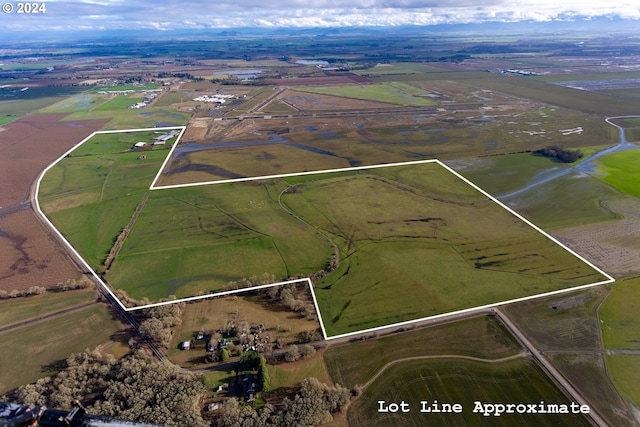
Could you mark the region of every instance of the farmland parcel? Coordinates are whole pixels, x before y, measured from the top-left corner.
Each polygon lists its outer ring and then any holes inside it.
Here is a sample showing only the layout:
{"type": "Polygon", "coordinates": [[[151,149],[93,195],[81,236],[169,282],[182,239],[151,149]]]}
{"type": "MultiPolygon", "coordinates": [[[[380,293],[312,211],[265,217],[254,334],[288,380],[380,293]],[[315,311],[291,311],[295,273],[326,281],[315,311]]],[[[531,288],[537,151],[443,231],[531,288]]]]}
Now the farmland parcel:
{"type": "Polygon", "coordinates": [[[155,149],[141,155],[128,149],[135,137],[110,134],[85,143],[50,170],[43,183],[42,206],[51,219],[97,270],[106,270],[104,276],[111,286],[125,291],[134,298],[156,300],[170,296],[187,297],[312,275],[327,335],[337,335],[604,281],[608,278],[561,247],[436,162],[425,162],[241,182],[151,191],[147,190],[164,153],[155,149]],[[115,260],[105,268],[104,261],[110,257],[115,260]],[[112,248],[119,235],[121,243],[112,248]],[[127,229],[123,240],[119,231],[127,229]]]}

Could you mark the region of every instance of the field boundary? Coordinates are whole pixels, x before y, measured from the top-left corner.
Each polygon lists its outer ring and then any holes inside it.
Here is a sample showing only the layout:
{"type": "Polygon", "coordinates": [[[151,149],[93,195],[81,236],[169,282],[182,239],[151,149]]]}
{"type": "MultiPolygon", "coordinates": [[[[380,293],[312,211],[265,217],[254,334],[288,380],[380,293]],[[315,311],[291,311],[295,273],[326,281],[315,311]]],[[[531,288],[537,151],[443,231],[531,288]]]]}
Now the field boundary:
{"type": "Polygon", "coordinates": [[[564,293],[615,282],[614,278],[494,197],[438,159],[423,160],[322,170],[250,177],[162,186],[155,185],[185,131],[187,126],[176,126],[174,127],[131,129],[125,130],[96,131],[71,148],[40,173],[36,184],[35,195],[35,205],[37,212],[66,246],[73,255],[74,259],[113,297],[124,311],[130,312],[143,309],[182,302],[191,302],[216,297],[238,294],[289,284],[306,282],[309,287],[324,339],[329,340],[342,339],[375,332],[448,317],[454,317],[503,305],[564,293]],[[323,174],[329,173],[434,163],[448,171],[532,228],[608,279],[599,282],[508,300],[483,305],[441,314],[331,336],[327,336],[324,324],[312,283],[310,278],[304,278],[254,286],[246,288],[224,291],[149,304],[133,307],[126,307],[115,295],[109,287],[95,272],[42,211],[38,199],[38,195],[41,181],[46,172],[74,150],[97,134],[101,134],[175,129],[181,129],[176,141],[169,152],[148,190],[158,190],[260,180],[323,174]]]}

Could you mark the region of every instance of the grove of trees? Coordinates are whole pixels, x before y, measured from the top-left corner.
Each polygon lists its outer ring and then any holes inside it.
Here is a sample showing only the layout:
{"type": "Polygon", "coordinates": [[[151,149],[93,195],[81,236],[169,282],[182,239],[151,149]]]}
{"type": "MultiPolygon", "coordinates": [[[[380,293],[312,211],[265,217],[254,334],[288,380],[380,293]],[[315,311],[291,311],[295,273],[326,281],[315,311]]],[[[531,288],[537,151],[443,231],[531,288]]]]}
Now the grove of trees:
{"type": "Polygon", "coordinates": [[[24,385],[17,390],[15,400],[25,404],[34,404],[69,410],[74,400],[79,400],[91,414],[169,426],[183,426],[204,427],[208,425],[202,418],[198,405],[200,399],[207,390],[200,379],[194,375],[179,373],[179,368],[168,362],[158,362],[142,350],[118,360],[109,355],[103,356],[97,351],[74,354],[66,360],[68,367],[53,377],[45,377],[32,384],[24,385]]]}
{"type": "Polygon", "coordinates": [[[332,387],[322,383],[314,378],[308,378],[303,381],[294,397],[284,399],[281,406],[277,408],[271,404],[267,404],[259,410],[255,410],[248,406],[243,406],[235,399],[229,399],[225,404],[218,425],[220,427],[288,427],[292,426],[303,427],[315,426],[332,421],[332,414],[342,411],[347,405],[350,400],[350,391],[339,385],[332,387]]]}

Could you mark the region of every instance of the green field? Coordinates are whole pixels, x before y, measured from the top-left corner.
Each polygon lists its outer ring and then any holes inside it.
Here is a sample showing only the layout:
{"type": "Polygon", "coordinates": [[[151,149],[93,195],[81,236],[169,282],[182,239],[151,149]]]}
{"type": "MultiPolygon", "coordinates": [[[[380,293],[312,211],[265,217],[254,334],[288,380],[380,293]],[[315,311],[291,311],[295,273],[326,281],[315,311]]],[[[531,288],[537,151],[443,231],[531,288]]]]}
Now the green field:
{"type": "Polygon", "coordinates": [[[70,113],[82,111],[88,111],[92,110],[106,102],[106,96],[86,92],[84,93],[75,95],[64,99],[39,111],[39,113],[70,113]]]}
{"type": "MultiPolygon", "coordinates": [[[[638,313],[636,302],[640,299],[640,281],[636,278],[631,278],[616,282],[610,294],[602,305],[599,311],[599,315],[603,322],[601,326],[603,341],[606,348],[617,349],[627,349],[640,350],[640,316],[638,313]]],[[[640,399],[636,402],[640,407],[640,399]]]]}
{"type": "Polygon", "coordinates": [[[384,83],[371,85],[362,85],[314,87],[303,87],[296,89],[301,91],[359,99],[369,100],[379,102],[384,102],[402,105],[419,106],[429,106],[437,104],[432,100],[425,97],[430,92],[405,83],[395,82],[384,83]]]}
{"type": "Polygon", "coordinates": [[[341,250],[341,263],[339,268],[316,285],[316,292],[327,333],[334,335],[428,316],[600,281],[603,277],[589,267],[437,164],[374,169],[351,177],[320,180],[299,185],[282,199],[288,208],[331,238],[341,250]]]}
{"type": "Polygon", "coordinates": [[[504,414],[499,417],[489,416],[474,412],[476,401],[487,404],[500,403],[534,403],[571,404],[566,397],[534,362],[528,359],[513,360],[494,364],[458,359],[444,359],[423,361],[408,361],[392,366],[366,390],[363,395],[351,404],[347,416],[350,426],[421,426],[426,425],[449,426],[474,425],[493,426],[591,426],[590,422],[581,414],[548,415],[532,414],[504,414]],[[420,413],[420,401],[462,404],[462,412],[444,414],[420,413]],[[387,402],[406,402],[412,410],[408,413],[378,413],[380,400],[387,402]]]}
{"type": "Polygon", "coordinates": [[[602,180],[607,183],[632,196],[640,197],[640,169],[637,167],[640,162],[640,149],[631,149],[610,154],[603,157],[597,160],[598,166],[596,170],[602,180]]]}
{"type": "Polygon", "coordinates": [[[516,355],[522,348],[506,330],[500,321],[496,317],[483,316],[426,328],[422,328],[398,334],[394,334],[377,339],[330,347],[323,355],[332,380],[347,387],[362,386],[388,363],[399,359],[420,356],[432,356],[452,354],[487,359],[498,359],[516,355]]]}
{"type": "Polygon", "coordinates": [[[640,319],[636,303],[640,297],[640,281],[637,277],[619,281],[613,286],[611,293],[600,308],[599,314],[601,321],[601,328],[604,344],[608,354],[606,355],[607,368],[613,380],[620,390],[633,404],[636,408],[640,408],[640,391],[637,386],[640,381],[640,319]]]}
{"type": "MultiPolygon", "coordinates": [[[[607,208],[607,202],[624,196],[621,192],[597,179],[580,171],[572,171],[513,197],[502,200],[536,224],[546,230],[617,219],[618,215],[607,208]]],[[[546,158],[528,153],[520,153],[475,159],[453,161],[448,164],[482,188],[499,198],[503,195],[524,187],[531,182],[570,168],[575,165],[561,164],[546,158]]],[[[586,156],[596,151],[594,148],[581,149],[586,156]]]]}
{"type": "Polygon", "coordinates": [[[115,240],[126,225],[145,194],[168,152],[164,147],[143,152],[147,158],[140,159],[141,152],[133,152],[129,150],[133,143],[140,141],[150,141],[155,133],[151,132],[133,132],[114,134],[100,134],[85,143],[50,169],[41,182],[39,200],[43,210],[71,243],[84,255],[86,261],[95,269],[100,270],[102,263],[108,254],[115,240]]]}
{"type": "Polygon", "coordinates": [[[122,329],[120,323],[114,319],[105,305],[94,305],[85,309],[12,331],[0,334],[0,338],[3,344],[0,350],[0,393],[5,393],[23,384],[32,382],[44,376],[52,374],[59,370],[64,366],[62,362],[73,353],[77,353],[108,342],[112,336],[122,329]]]}
{"type": "Polygon", "coordinates": [[[138,299],[148,297],[155,300],[173,294],[182,297],[228,289],[230,282],[258,277],[266,273],[279,281],[294,275],[309,275],[323,268],[331,254],[331,245],[312,229],[290,217],[288,213],[278,208],[277,196],[287,187],[281,183],[270,182],[261,185],[247,184],[232,184],[154,191],[126,241],[107,278],[112,284],[138,299]]]}
{"type": "Polygon", "coordinates": [[[92,301],[96,299],[96,294],[94,290],[76,290],[56,293],[50,292],[40,295],[22,298],[0,301],[0,326],[4,326],[40,316],[92,301]]]}
{"type": "MultiPolygon", "coordinates": [[[[316,293],[328,335],[335,335],[601,281],[604,277],[436,163],[383,168],[251,183],[237,183],[152,191],[105,278],[112,286],[126,291],[132,298],[156,300],[173,295],[185,297],[249,285],[241,280],[269,275],[275,281],[304,276],[326,269],[335,250],[339,250],[340,266],[316,284],[316,293]]],[[[84,144],[48,173],[41,194],[44,211],[98,271],[117,237],[141,201],[164,153],[153,149],[141,164],[137,153],[120,152],[140,135],[133,134],[102,135],[84,144]]]]}
{"type": "Polygon", "coordinates": [[[86,88],[76,87],[35,87],[25,91],[20,91],[18,86],[8,89],[0,89],[0,116],[21,116],[36,112],[41,109],[61,101],[70,96],[86,90],[86,88]]]}

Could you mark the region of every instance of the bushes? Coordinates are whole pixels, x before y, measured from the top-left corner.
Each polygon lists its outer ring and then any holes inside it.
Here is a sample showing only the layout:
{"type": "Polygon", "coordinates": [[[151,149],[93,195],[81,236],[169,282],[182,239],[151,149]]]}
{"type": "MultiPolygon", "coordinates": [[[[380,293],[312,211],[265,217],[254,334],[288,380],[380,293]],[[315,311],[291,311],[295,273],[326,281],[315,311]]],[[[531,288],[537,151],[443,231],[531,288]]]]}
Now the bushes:
{"type": "Polygon", "coordinates": [[[0,299],[4,299],[24,297],[42,294],[46,292],[46,288],[39,286],[33,286],[29,288],[21,290],[13,290],[8,292],[0,290],[0,299]]]}

